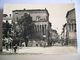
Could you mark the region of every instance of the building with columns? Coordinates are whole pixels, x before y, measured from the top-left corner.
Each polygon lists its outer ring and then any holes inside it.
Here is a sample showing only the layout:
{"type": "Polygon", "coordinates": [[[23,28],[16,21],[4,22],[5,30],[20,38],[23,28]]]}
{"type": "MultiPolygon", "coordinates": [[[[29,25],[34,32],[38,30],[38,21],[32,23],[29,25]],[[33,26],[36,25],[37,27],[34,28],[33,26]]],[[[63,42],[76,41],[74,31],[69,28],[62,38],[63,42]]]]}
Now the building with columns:
{"type": "Polygon", "coordinates": [[[29,14],[32,18],[32,20],[34,24],[34,29],[35,33],[32,40],[35,40],[36,42],[42,40],[46,41],[46,43],[48,39],[48,35],[49,21],[49,14],[47,9],[46,8],[44,9],[35,9],[25,10],[27,9],[21,10],[14,10],[13,13],[13,20],[12,20],[14,24],[15,22],[15,27],[17,25],[17,21],[21,19],[21,18],[25,13],[29,14]]]}
{"type": "Polygon", "coordinates": [[[75,45],[76,47],[77,43],[77,39],[76,30],[76,20],[75,9],[71,9],[73,10],[68,11],[66,15],[67,25],[67,37],[70,41],[71,45],[75,45]]]}
{"type": "Polygon", "coordinates": [[[63,26],[63,30],[62,34],[63,38],[67,44],[69,44],[73,46],[76,46],[77,45],[77,41],[76,30],[76,20],[75,13],[75,9],[71,9],[73,10],[68,11],[66,15],[66,19],[67,23],[63,26]]]}

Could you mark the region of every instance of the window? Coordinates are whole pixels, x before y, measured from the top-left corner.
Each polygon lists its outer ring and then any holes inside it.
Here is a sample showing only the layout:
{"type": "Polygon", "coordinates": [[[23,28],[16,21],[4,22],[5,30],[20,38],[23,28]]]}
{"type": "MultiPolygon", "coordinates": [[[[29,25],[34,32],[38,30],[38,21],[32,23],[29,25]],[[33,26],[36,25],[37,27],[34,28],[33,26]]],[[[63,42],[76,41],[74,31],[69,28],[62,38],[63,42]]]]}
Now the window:
{"type": "Polygon", "coordinates": [[[72,23],[72,32],[74,27],[72,23]]]}
{"type": "Polygon", "coordinates": [[[44,25],[42,25],[42,31],[44,35],[44,25]]]}
{"type": "Polygon", "coordinates": [[[18,17],[16,17],[17,22],[18,21],[18,17]]]}
{"type": "Polygon", "coordinates": [[[46,29],[46,23],[45,25],[45,31],[46,29]]]}
{"type": "Polygon", "coordinates": [[[38,25],[38,30],[40,33],[40,25],[38,25]]]}
{"type": "Polygon", "coordinates": [[[17,14],[19,13],[14,13],[17,14]]]}
{"type": "Polygon", "coordinates": [[[69,30],[71,33],[72,29],[71,27],[73,26],[70,24],[69,25],[69,30]]]}
{"type": "Polygon", "coordinates": [[[35,24],[35,33],[37,30],[37,26],[35,24]]]}
{"type": "Polygon", "coordinates": [[[74,32],[76,32],[76,23],[75,25],[74,29],[75,28],[74,32]]]}
{"type": "Polygon", "coordinates": [[[34,31],[35,29],[35,24],[34,26],[34,31]]]}
{"type": "Polygon", "coordinates": [[[39,25],[37,25],[37,32],[39,32],[39,25]]]}
{"type": "Polygon", "coordinates": [[[36,16],[36,20],[39,21],[40,20],[40,16],[36,16]]]}

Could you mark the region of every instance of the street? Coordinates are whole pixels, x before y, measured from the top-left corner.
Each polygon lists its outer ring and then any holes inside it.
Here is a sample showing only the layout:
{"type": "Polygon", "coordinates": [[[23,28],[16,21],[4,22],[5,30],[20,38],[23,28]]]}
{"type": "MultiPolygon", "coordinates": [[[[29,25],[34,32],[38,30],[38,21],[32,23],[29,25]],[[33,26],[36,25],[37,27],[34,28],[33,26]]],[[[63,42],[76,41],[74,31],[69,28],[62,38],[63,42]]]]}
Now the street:
{"type": "Polygon", "coordinates": [[[9,51],[5,51],[7,50],[3,49],[4,54],[5,53],[10,53],[10,52],[14,54],[6,54],[0,55],[0,59],[3,60],[34,60],[32,59],[37,60],[42,60],[40,59],[45,60],[80,60],[80,56],[79,58],[80,54],[77,54],[76,50],[77,51],[75,47],[69,46],[58,46],[56,43],[55,46],[49,47],[44,47],[46,48],[42,47],[20,47],[17,49],[17,53],[16,54],[11,50],[9,48],[9,51]]]}
{"type": "MultiPolygon", "coordinates": [[[[77,51],[75,47],[69,46],[53,46],[51,47],[44,47],[46,48],[42,47],[18,47],[17,51],[16,52],[16,53],[21,54],[69,54],[76,53],[76,51],[77,51]]],[[[3,49],[3,52],[6,53],[13,53],[14,55],[14,51],[11,49],[10,48],[8,52],[6,49],[3,49]]]]}

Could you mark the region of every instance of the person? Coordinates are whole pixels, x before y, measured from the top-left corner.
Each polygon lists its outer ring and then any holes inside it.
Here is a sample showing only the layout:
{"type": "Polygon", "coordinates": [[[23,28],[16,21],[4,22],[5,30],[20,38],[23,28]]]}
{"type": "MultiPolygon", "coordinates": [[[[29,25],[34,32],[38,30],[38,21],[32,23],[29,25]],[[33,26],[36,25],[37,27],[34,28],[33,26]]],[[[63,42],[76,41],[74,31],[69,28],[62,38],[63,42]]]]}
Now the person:
{"type": "Polygon", "coordinates": [[[8,43],[6,43],[6,49],[8,52],[8,43]]]}
{"type": "Polygon", "coordinates": [[[64,44],[64,40],[62,38],[61,43],[62,47],[64,44]]]}
{"type": "Polygon", "coordinates": [[[8,50],[8,39],[7,38],[3,39],[5,40],[5,45],[7,52],[8,50]]]}
{"type": "Polygon", "coordinates": [[[10,36],[9,39],[8,37],[10,49],[12,48],[12,44],[13,40],[10,36]]]}
{"type": "Polygon", "coordinates": [[[23,42],[22,45],[22,47],[25,47],[25,42],[23,42]]]}
{"type": "Polygon", "coordinates": [[[15,44],[14,49],[14,53],[16,53],[17,48],[17,44],[15,44]]]}

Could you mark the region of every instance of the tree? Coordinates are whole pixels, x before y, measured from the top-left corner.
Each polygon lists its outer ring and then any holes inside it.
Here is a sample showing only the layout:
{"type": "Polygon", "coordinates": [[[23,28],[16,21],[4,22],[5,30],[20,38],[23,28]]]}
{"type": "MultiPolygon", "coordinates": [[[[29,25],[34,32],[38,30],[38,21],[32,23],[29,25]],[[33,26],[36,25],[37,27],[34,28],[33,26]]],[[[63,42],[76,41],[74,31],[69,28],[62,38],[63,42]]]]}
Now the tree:
{"type": "Polygon", "coordinates": [[[11,32],[11,29],[12,25],[7,21],[5,22],[3,22],[3,37],[7,37],[10,36],[11,32]]]}
{"type": "Polygon", "coordinates": [[[33,26],[34,26],[32,21],[32,17],[28,14],[27,13],[24,13],[24,15],[21,17],[21,19],[18,21],[18,24],[21,30],[20,30],[20,33],[19,32],[20,36],[22,36],[23,37],[26,44],[26,46],[28,45],[28,40],[29,38],[32,38],[32,33],[33,33],[33,26]],[[21,34],[20,33],[21,33],[21,34]]]}

